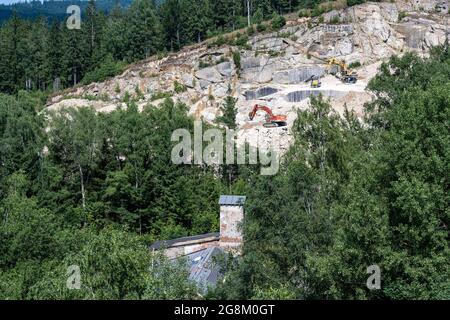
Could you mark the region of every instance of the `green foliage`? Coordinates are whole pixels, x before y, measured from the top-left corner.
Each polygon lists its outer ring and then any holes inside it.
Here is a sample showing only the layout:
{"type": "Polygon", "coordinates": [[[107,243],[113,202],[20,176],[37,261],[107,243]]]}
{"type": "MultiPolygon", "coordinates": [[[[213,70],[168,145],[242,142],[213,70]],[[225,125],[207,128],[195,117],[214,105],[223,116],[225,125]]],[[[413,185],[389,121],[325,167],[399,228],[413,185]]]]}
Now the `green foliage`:
{"type": "Polygon", "coordinates": [[[247,35],[239,33],[235,39],[234,41],[234,45],[237,46],[241,48],[248,49],[249,47],[248,43],[249,39],[249,38],[247,35]]]}
{"type": "Polygon", "coordinates": [[[154,101],[158,100],[165,99],[172,97],[173,94],[170,92],[157,92],[153,93],[150,99],[150,101],[154,101]]]}
{"type": "Polygon", "coordinates": [[[89,84],[95,82],[101,82],[107,79],[118,75],[124,71],[126,64],[121,62],[114,61],[112,57],[108,56],[104,62],[100,66],[94,70],[86,73],[81,82],[84,85],[89,84]]]}
{"type": "Polygon", "coordinates": [[[263,32],[267,30],[267,26],[265,24],[261,23],[259,24],[257,24],[256,29],[259,32],[263,32]]]}
{"type": "Polygon", "coordinates": [[[399,22],[403,20],[407,15],[406,12],[402,11],[399,11],[398,16],[398,20],[399,22]]]}
{"type": "Polygon", "coordinates": [[[355,61],[349,64],[349,68],[351,68],[352,69],[361,67],[361,65],[360,61],[355,61]]]}
{"type": "Polygon", "coordinates": [[[127,103],[130,102],[131,97],[129,92],[127,91],[126,91],[124,96],[123,98],[123,102],[127,103]]]}
{"type": "Polygon", "coordinates": [[[241,68],[241,56],[239,51],[234,51],[233,54],[233,61],[238,73],[240,72],[241,68]]]}
{"type": "Polygon", "coordinates": [[[116,83],[114,91],[117,95],[118,94],[121,92],[120,85],[117,83],[116,83]]]}
{"type": "MultiPolygon", "coordinates": [[[[279,175],[262,177],[254,166],[221,165],[214,168],[172,164],[171,157],[173,131],[183,127],[193,133],[194,119],[187,116],[187,105],[171,101],[172,92],[155,92],[150,100],[162,100],[157,109],[150,105],[141,112],[127,91],[122,99],[128,106],[109,113],[98,113],[88,108],[43,112],[48,87],[59,77],[63,87],[86,81],[96,81],[113,75],[122,61],[131,61],[169,50],[239,27],[243,13],[241,1],[219,0],[214,8],[208,0],[183,1],[168,0],[157,9],[149,1],[136,1],[129,11],[116,10],[107,18],[90,3],[84,32],[73,32],[55,23],[48,27],[42,19],[32,22],[13,17],[0,28],[0,91],[16,95],[0,95],[0,299],[196,299],[196,290],[188,280],[184,261],[172,262],[147,250],[150,241],[213,232],[219,229],[217,198],[225,192],[247,195],[244,251],[242,256],[224,261],[228,277],[207,298],[284,299],[450,299],[450,275],[449,200],[448,185],[450,133],[448,124],[450,105],[450,57],[448,48],[434,48],[428,60],[409,53],[382,63],[379,74],[367,85],[377,99],[366,105],[364,123],[348,110],[339,116],[324,97],[311,97],[309,108],[299,110],[291,129],[295,141],[282,160],[279,175]],[[367,267],[374,264],[381,266],[382,290],[366,289],[367,267]],[[81,290],[67,290],[67,268],[72,265],[81,267],[81,290]],[[31,93],[20,90],[31,79],[31,93]]],[[[254,18],[269,17],[275,9],[279,12],[290,11],[288,1],[255,1],[254,18]]],[[[236,128],[236,99],[227,96],[221,108],[223,114],[217,121],[230,128],[236,128]]],[[[245,48],[248,37],[240,35],[223,41],[245,48]]],[[[233,60],[238,72],[241,68],[240,51],[234,51],[233,60]]],[[[186,88],[175,81],[173,91],[181,94],[186,88]]],[[[318,0],[306,3],[319,13],[318,0]]],[[[135,94],[142,96],[138,86],[135,94]]]]}
{"type": "Polygon", "coordinates": [[[271,26],[273,30],[278,30],[285,26],[286,24],[286,19],[282,16],[276,13],[274,13],[271,23],[271,26]]]}
{"type": "Polygon", "coordinates": [[[136,99],[139,100],[143,99],[144,95],[142,91],[139,86],[140,85],[136,85],[135,88],[136,99]]]}
{"type": "Polygon", "coordinates": [[[310,14],[308,10],[303,9],[299,11],[298,14],[299,18],[308,17],[310,16],[310,14]]]}
{"type": "Polygon", "coordinates": [[[264,19],[264,17],[263,10],[260,8],[258,8],[253,16],[253,23],[258,25],[262,23],[264,19]]]}
{"type": "Polygon", "coordinates": [[[180,93],[187,91],[187,87],[183,84],[182,84],[177,81],[175,81],[174,84],[174,89],[175,93],[179,94],[180,93]]]}
{"type": "Polygon", "coordinates": [[[231,129],[235,129],[236,127],[236,116],[238,111],[236,107],[236,105],[237,99],[234,98],[230,96],[227,96],[222,106],[221,107],[222,116],[221,116],[217,118],[217,122],[225,125],[229,128],[231,129]]]}
{"type": "Polygon", "coordinates": [[[365,0],[347,0],[347,4],[349,7],[352,6],[364,3],[365,2],[367,1],[365,0]]]}
{"type": "MultiPolygon", "coordinates": [[[[122,72],[126,64],[153,56],[161,59],[167,56],[168,52],[179,50],[184,46],[202,41],[209,37],[217,37],[215,45],[229,44],[238,46],[243,49],[249,49],[246,38],[242,36],[235,38],[223,35],[242,28],[247,28],[247,35],[252,36],[256,30],[254,26],[248,27],[246,4],[239,0],[168,0],[156,5],[152,1],[138,0],[125,9],[118,4],[106,14],[102,9],[106,4],[92,1],[81,6],[86,9],[83,13],[85,27],[81,31],[67,29],[64,21],[48,24],[46,18],[31,20],[22,19],[13,14],[0,28],[1,45],[0,51],[0,92],[14,94],[23,89],[47,91],[58,91],[81,83],[86,84],[103,81],[122,72]]],[[[323,1],[252,0],[251,22],[257,25],[258,32],[265,32],[269,27],[276,31],[285,24],[282,14],[315,5],[323,1]]],[[[47,1],[43,6],[55,4],[47,1]]]]}
{"type": "Polygon", "coordinates": [[[249,26],[246,31],[248,36],[253,36],[255,34],[255,30],[253,26],[249,26]]]}
{"type": "Polygon", "coordinates": [[[313,9],[311,13],[311,17],[317,17],[322,15],[325,11],[325,10],[322,6],[318,5],[316,5],[313,9]]]}
{"type": "Polygon", "coordinates": [[[221,298],[248,298],[358,299],[449,299],[450,269],[447,262],[450,258],[448,175],[450,137],[448,123],[450,105],[448,84],[450,72],[450,56],[447,48],[436,48],[426,61],[413,54],[392,58],[382,65],[380,73],[368,85],[378,99],[366,106],[366,117],[364,125],[347,109],[343,118],[333,112],[330,105],[321,98],[312,98],[309,110],[299,111],[292,128],[295,142],[285,157],[278,176],[253,178],[247,190],[245,241],[244,254],[239,262],[229,268],[227,280],[214,294],[221,298]],[[381,290],[367,290],[366,283],[368,278],[367,267],[378,264],[381,269],[381,290]]]}

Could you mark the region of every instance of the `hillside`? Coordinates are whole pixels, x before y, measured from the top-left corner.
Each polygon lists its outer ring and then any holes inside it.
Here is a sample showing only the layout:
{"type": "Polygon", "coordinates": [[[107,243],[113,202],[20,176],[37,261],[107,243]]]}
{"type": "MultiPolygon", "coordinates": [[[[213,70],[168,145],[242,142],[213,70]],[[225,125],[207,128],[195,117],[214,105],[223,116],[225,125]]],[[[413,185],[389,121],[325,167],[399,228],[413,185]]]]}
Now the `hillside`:
{"type": "Polygon", "coordinates": [[[30,21],[12,17],[0,29],[0,300],[166,300],[212,301],[228,300],[419,300],[450,299],[450,175],[450,62],[448,1],[423,0],[386,2],[297,0],[167,0],[157,9],[150,0],[134,0],[129,9],[103,16],[90,1],[86,24],[80,29],[68,29],[64,22],[30,21]],[[249,29],[244,3],[259,5],[251,10],[249,29]],[[279,11],[293,3],[288,15],[280,16],[279,11]],[[246,142],[259,148],[234,148],[246,142]],[[238,130],[237,139],[227,129],[238,130]],[[266,146],[279,151],[267,153],[266,146]]]}
{"type": "Polygon", "coordinates": [[[376,73],[380,63],[392,55],[413,51],[425,56],[430,48],[445,42],[449,20],[448,9],[442,1],[424,0],[420,1],[398,1],[394,3],[366,3],[341,10],[334,10],[324,14],[323,18],[301,18],[289,20],[284,28],[276,32],[265,32],[250,36],[233,34],[246,42],[240,46],[217,43],[217,39],[188,47],[177,53],[173,53],[161,59],[154,57],[131,66],[121,75],[102,83],[96,83],[72,89],[67,92],[52,97],[48,104],[49,111],[66,107],[93,106],[98,112],[109,112],[119,105],[126,106],[123,101],[126,96],[139,97],[138,105],[141,109],[153,105],[159,105],[168,95],[189,105],[189,113],[208,122],[213,122],[220,113],[220,106],[228,95],[236,97],[238,110],[237,119],[238,135],[241,142],[246,140],[255,146],[258,142],[265,146],[280,140],[280,145],[272,145],[276,149],[284,152],[290,144],[289,131],[284,128],[262,128],[263,114],[257,116],[256,121],[248,121],[248,114],[256,103],[267,105],[277,114],[288,114],[288,129],[296,118],[296,109],[307,107],[309,95],[319,93],[331,99],[333,108],[342,114],[346,106],[360,117],[364,116],[362,106],[373,98],[365,86],[376,73]],[[352,85],[344,84],[333,76],[325,73],[325,65],[313,57],[324,58],[336,57],[357,66],[358,82],[352,85]],[[313,89],[305,81],[313,75],[323,75],[322,87],[313,89]]]}

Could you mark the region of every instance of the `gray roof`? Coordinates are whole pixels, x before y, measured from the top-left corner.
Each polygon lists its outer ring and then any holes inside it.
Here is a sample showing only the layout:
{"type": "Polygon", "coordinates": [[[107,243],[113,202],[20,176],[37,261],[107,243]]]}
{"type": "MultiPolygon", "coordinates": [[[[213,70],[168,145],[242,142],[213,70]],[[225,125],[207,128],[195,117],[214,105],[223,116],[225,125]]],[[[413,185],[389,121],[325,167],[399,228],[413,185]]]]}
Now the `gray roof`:
{"type": "Polygon", "coordinates": [[[226,195],[221,195],[219,201],[219,205],[241,206],[245,203],[246,199],[246,196],[226,195]]]}
{"type": "Polygon", "coordinates": [[[198,288],[202,293],[206,293],[208,287],[215,287],[218,281],[223,275],[220,265],[213,258],[225,253],[223,250],[217,247],[211,247],[188,255],[189,279],[195,282],[198,288]]]}
{"type": "Polygon", "coordinates": [[[161,249],[162,248],[168,248],[172,247],[177,246],[178,243],[184,243],[193,241],[197,241],[201,242],[201,240],[207,240],[208,238],[212,238],[207,242],[212,241],[218,241],[220,238],[220,233],[216,232],[218,233],[211,233],[186,237],[179,238],[171,240],[166,240],[158,241],[154,243],[150,246],[150,249],[157,250],[161,249]]]}

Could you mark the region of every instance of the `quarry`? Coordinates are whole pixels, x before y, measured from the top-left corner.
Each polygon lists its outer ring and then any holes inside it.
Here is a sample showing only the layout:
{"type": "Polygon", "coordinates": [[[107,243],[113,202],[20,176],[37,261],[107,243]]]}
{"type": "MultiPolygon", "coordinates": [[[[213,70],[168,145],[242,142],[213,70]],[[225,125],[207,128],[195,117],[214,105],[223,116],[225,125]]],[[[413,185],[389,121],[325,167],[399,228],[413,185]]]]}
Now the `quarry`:
{"type": "Polygon", "coordinates": [[[297,110],[303,110],[308,107],[309,97],[321,95],[330,100],[334,110],[342,115],[346,108],[360,118],[364,118],[364,103],[372,101],[373,95],[367,88],[367,84],[376,74],[381,64],[394,54],[399,55],[412,51],[426,57],[429,49],[449,39],[449,28],[448,1],[436,0],[402,0],[393,2],[367,3],[325,13],[322,18],[288,18],[285,26],[277,32],[264,32],[249,36],[244,35],[246,30],[236,32],[248,38],[244,47],[225,44],[215,45],[214,39],[187,47],[178,52],[169,54],[163,58],[153,57],[130,66],[124,73],[105,82],[76,87],[52,96],[47,103],[47,110],[53,111],[68,107],[91,107],[100,112],[109,112],[119,107],[126,107],[125,99],[136,98],[139,109],[156,107],[168,97],[186,104],[189,109],[188,113],[197,119],[212,124],[221,113],[220,108],[227,95],[237,99],[236,107],[238,112],[236,118],[237,144],[246,142],[261,148],[273,148],[282,155],[292,142],[290,129],[297,116],[297,110]],[[328,72],[324,61],[335,58],[344,61],[357,73],[357,82],[352,84],[344,83],[328,72]],[[276,114],[287,115],[286,127],[267,128],[263,127],[264,113],[259,113],[251,122],[248,115],[255,104],[267,106],[276,114]],[[313,77],[320,78],[320,87],[311,87],[309,80],[313,77]]]}

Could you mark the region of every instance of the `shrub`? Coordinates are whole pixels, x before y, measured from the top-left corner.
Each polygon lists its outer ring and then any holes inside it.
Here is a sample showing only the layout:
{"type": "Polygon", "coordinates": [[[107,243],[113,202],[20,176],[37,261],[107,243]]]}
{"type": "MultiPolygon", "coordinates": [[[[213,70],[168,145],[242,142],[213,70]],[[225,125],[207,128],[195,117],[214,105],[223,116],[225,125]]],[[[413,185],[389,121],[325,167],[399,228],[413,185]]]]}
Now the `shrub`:
{"type": "Polygon", "coordinates": [[[348,6],[352,6],[364,3],[365,2],[367,1],[363,0],[347,0],[347,4],[348,6]]]}
{"type": "Polygon", "coordinates": [[[309,17],[310,16],[310,12],[309,14],[308,10],[303,9],[301,10],[300,10],[298,14],[299,18],[305,17],[309,17]]]}
{"type": "Polygon", "coordinates": [[[187,91],[187,87],[183,84],[182,84],[177,81],[175,81],[174,84],[174,89],[175,93],[179,94],[180,93],[187,91]]]}
{"type": "Polygon", "coordinates": [[[329,23],[332,24],[338,24],[340,23],[340,19],[338,15],[336,15],[331,18],[329,23]]]}
{"type": "Polygon", "coordinates": [[[254,35],[255,34],[255,30],[253,26],[251,26],[247,28],[247,35],[250,36],[254,35]]]}
{"type": "Polygon", "coordinates": [[[249,39],[248,35],[240,34],[240,32],[234,41],[234,45],[238,46],[239,47],[246,48],[248,46],[247,43],[249,39]]]}
{"type": "Polygon", "coordinates": [[[158,52],[157,57],[160,60],[168,56],[168,51],[166,50],[162,50],[164,51],[158,52]]]}
{"type": "Polygon", "coordinates": [[[399,23],[401,21],[406,17],[406,13],[403,11],[399,11],[398,18],[399,23]]]}
{"type": "Polygon", "coordinates": [[[261,23],[259,24],[258,24],[256,28],[258,32],[262,32],[266,31],[267,28],[266,25],[265,25],[261,23]]]}
{"type": "Polygon", "coordinates": [[[142,99],[144,96],[143,92],[141,90],[137,84],[135,87],[135,92],[138,100],[142,99]]]}
{"type": "Polygon", "coordinates": [[[226,42],[226,41],[225,37],[221,34],[222,35],[219,35],[214,43],[214,45],[219,46],[221,46],[225,44],[226,42]]]}
{"type": "Polygon", "coordinates": [[[123,102],[127,103],[130,102],[130,95],[128,91],[126,91],[123,99],[123,102]]]}
{"type": "Polygon", "coordinates": [[[286,19],[282,16],[276,13],[275,12],[273,18],[271,22],[271,26],[273,30],[278,30],[282,28],[282,27],[286,25],[286,19]]]}
{"type": "Polygon", "coordinates": [[[234,51],[233,54],[233,61],[236,67],[238,74],[239,74],[241,67],[241,56],[239,51],[234,51]]]}
{"type": "Polygon", "coordinates": [[[121,61],[116,61],[109,55],[97,68],[87,73],[82,80],[81,83],[85,85],[95,82],[100,82],[104,81],[109,78],[113,77],[123,72],[127,64],[121,61]]]}
{"type": "Polygon", "coordinates": [[[311,13],[311,17],[317,17],[323,14],[324,13],[324,9],[321,6],[317,5],[316,5],[312,11],[311,13]]]}
{"type": "Polygon", "coordinates": [[[206,68],[211,66],[212,65],[202,60],[200,60],[199,63],[199,69],[201,69],[206,68]]]}
{"type": "Polygon", "coordinates": [[[356,61],[351,63],[349,65],[350,68],[357,68],[361,66],[361,63],[359,61],[356,61]]]}
{"type": "Polygon", "coordinates": [[[152,101],[161,100],[159,99],[164,99],[172,97],[173,94],[170,92],[156,92],[151,96],[150,100],[152,101]]]}

